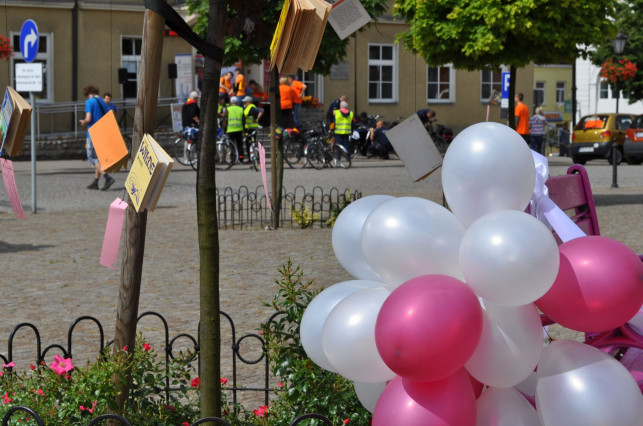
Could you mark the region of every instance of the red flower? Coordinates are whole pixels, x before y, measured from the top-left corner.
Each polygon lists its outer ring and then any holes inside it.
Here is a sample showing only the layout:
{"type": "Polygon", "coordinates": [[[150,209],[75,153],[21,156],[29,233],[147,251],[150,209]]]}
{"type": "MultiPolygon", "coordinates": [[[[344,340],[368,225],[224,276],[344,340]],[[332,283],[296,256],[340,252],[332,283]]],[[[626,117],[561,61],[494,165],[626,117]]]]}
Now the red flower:
{"type": "Polygon", "coordinates": [[[348,424],[350,419],[348,418],[344,420],[343,423],[344,424],[348,424]]]}
{"type": "Polygon", "coordinates": [[[191,383],[191,387],[194,388],[198,388],[200,384],[200,378],[198,377],[194,379],[193,379],[191,383]]]}
{"type": "Polygon", "coordinates": [[[128,348],[127,345],[124,345],[122,349],[124,352],[127,352],[128,348]]]}
{"type": "Polygon", "coordinates": [[[601,70],[601,77],[613,83],[630,80],[634,78],[637,72],[637,66],[626,58],[619,60],[616,64],[611,57],[603,63],[601,70]]]}
{"type": "Polygon", "coordinates": [[[30,364],[30,368],[31,370],[35,370],[37,368],[32,364],[30,364]]]}
{"type": "Polygon", "coordinates": [[[183,421],[182,426],[190,426],[190,423],[188,422],[184,422],[183,421]]]}
{"type": "Polygon", "coordinates": [[[143,346],[144,351],[150,351],[152,349],[151,345],[147,344],[149,343],[144,343],[143,346]]]}
{"type": "Polygon", "coordinates": [[[252,411],[258,417],[267,417],[269,409],[270,408],[266,405],[262,406],[252,411]]]}
{"type": "Polygon", "coordinates": [[[228,381],[228,379],[226,378],[221,378],[220,380],[221,384],[226,385],[228,381]]]}

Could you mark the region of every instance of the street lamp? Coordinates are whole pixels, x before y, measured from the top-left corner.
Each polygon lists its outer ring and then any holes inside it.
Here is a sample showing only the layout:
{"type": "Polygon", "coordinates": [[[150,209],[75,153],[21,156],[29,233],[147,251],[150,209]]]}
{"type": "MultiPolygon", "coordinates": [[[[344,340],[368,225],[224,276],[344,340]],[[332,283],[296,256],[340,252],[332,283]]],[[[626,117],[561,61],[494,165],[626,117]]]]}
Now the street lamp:
{"type": "MultiPolygon", "coordinates": [[[[618,188],[617,179],[617,156],[618,151],[617,136],[615,136],[612,142],[612,168],[613,166],[612,175],[612,183],[611,188],[618,188]]],[[[615,55],[620,55],[623,53],[628,36],[619,31],[617,37],[612,41],[612,45],[615,55]]],[[[618,115],[619,109],[619,104],[620,94],[619,81],[617,80],[615,84],[616,86],[616,112],[618,115]]]]}

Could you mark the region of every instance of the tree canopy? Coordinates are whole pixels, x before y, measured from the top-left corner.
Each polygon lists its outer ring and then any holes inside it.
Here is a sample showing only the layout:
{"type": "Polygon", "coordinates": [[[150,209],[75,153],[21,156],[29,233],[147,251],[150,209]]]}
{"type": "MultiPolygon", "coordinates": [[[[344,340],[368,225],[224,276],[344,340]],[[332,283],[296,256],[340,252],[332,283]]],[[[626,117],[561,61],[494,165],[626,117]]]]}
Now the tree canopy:
{"type": "MultiPolygon", "coordinates": [[[[263,60],[269,58],[269,48],[281,11],[283,1],[253,0],[230,0],[227,7],[225,50],[225,58],[233,62],[240,60],[245,64],[258,64],[263,60]]],[[[315,73],[326,75],[330,74],[331,66],[340,62],[346,55],[349,38],[341,40],[329,24],[327,25],[313,69],[315,73]]],[[[207,19],[209,7],[207,0],[187,0],[189,12],[197,14],[198,20],[194,28],[197,33],[204,36],[207,29],[207,19]]],[[[387,8],[387,0],[361,0],[362,4],[371,16],[375,18],[379,17],[387,8]]]]}
{"type": "Polygon", "coordinates": [[[625,57],[637,65],[638,70],[634,79],[619,84],[623,91],[628,94],[629,102],[632,103],[643,99],[643,30],[640,23],[640,17],[643,12],[643,0],[631,0],[633,1],[619,2],[616,6],[615,22],[617,29],[627,35],[627,40],[624,51],[621,55],[616,55],[613,50],[612,41],[616,37],[616,32],[605,34],[601,42],[597,44],[597,50],[592,56],[592,62],[600,67],[608,58],[620,59],[625,57]]]}
{"type": "Polygon", "coordinates": [[[615,0],[539,0],[443,0],[435,1],[395,0],[395,15],[405,19],[411,28],[398,36],[410,50],[421,55],[431,65],[441,65],[449,63],[459,69],[476,70],[490,66],[511,65],[518,68],[531,62],[544,63],[572,62],[578,55],[587,55],[587,46],[604,39],[606,34],[615,34],[615,27],[610,18],[614,16],[615,0]]]}

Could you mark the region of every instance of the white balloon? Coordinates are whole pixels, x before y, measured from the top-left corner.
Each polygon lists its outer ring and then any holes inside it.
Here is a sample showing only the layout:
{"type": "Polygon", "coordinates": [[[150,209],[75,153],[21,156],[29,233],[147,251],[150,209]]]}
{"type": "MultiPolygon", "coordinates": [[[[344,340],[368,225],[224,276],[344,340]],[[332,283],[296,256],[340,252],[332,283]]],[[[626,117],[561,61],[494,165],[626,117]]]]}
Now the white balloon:
{"type": "Polygon", "coordinates": [[[463,237],[459,254],[460,264],[466,281],[479,296],[494,303],[507,306],[519,306],[531,303],[544,295],[552,286],[557,276],[560,260],[557,244],[553,235],[540,221],[528,214],[514,210],[500,210],[481,217],[468,228],[463,237]]]}
{"type": "Polygon", "coordinates": [[[362,406],[370,412],[373,413],[375,409],[375,406],[387,383],[386,382],[374,383],[369,383],[353,382],[355,392],[362,406]]]}
{"type": "Polygon", "coordinates": [[[375,208],[365,221],[362,231],[361,243],[362,251],[368,263],[384,281],[395,287],[417,276],[431,274],[447,275],[462,280],[458,257],[460,242],[464,233],[464,227],[456,217],[445,208],[430,200],[414,197],[401,197],[386,202],[375,208]]]}
{"type": "Polygon", "coordinates": [[[567,340],[552,341],[543,351],[537,372],[538,378],[536,389],[536,403],[538,414],[544,426],[566,426],[573,425],[594,426],[617,425],[640,425],[643,418],[643,396],[634,378],[624,366],[613,358],[599,350],[583,343],[567,340]]]}
{"type": "Polygon", "coordinates": [[[335,306],[328,316],[322,330],[322,345],[326,356],[335,371],[349,380],[366,383],[374,383],[386,381],[396,376],[386,365],[378,353],[375,341],[375,325],[378,313],[385,299],[390,295],[389,291],[383,288],[372,288],[358,291],[347,296],[335,306]]]}
{"type": "Polygon", "coordinates": [[[522,137],[512,129],[499,123],[485,122],[469,126],[455,137],[445,155],[442,167],[442,182],[444,194],[450,208],[467,227],[478,218],[490,212],[503,209],[511,209],[523,211],[529,203],[533,192],[536,175],[534,161],[530,150],[522,137]]]}
{"type": "Polygon", "coordinates": [[[537,412],[529,402],[516,390],[512,388],[487,388],[477,400],[477,413],[476,426],[541,426],[537,412]]]}
{"type": "Polygon", "coordinates": [[[342,300],[347,296],[357,291],[368,288],[382,287],[384,283],[364,280],[351,280],[332,285],[321,292],[311,301],[304,312],[300,325],[300,336],[302,345],[308,357],[320,367],[330,371],[335,372],[330,363],[327,359],[322,346],[322,328],[331,310],[342,300]]]}
{"type": "Polygon", "coordinates": [[[362,228],[367,217],[375,208],[381,204],[394,198],[394,197],[386,195],[372,195],[355,200],[345,207],[339,215],[336,220],[332,230],[332,244],[335,255],[337,259],[347,272],[358,279],[371,280],[381,280],[377,275],[369,266],[362,253],[361,244],[361,236],[362,228]]]}
{"type": "Polygon", "coordinates": [[[639,310],[637,314],[626,324],[628,324],[639,334],[643,335],[643,305],[639,310]]]}
{"type": "Polygon", "coordinates": [[[499,388],[505,388],[517,385],[529,377],[538,363],[542,347],[542,326],[539,313],[535,305],[531,304],[517,307],[507,307],[498,305],[482,300],[481,304],[483,308],[483,325],[481,338],[477,348],[465,366],[468,372],[477,380],[489,386],[499,388]]]}

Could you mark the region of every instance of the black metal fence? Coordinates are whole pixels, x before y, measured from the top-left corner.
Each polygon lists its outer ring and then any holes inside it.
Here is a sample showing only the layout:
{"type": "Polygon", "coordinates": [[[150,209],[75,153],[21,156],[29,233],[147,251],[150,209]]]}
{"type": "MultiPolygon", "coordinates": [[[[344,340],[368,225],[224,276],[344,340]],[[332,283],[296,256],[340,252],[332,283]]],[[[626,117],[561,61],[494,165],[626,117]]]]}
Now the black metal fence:
{"type": "MultiPolygon", "coordinates": [[[[269,405],[270,393],[274,391],[270,386],[270,378],[269,360],[266,354],[264,339],[258,333],[247,333],[238,337],[234,321],[228,314],[222,311],[222,333],[226,332],[230,337],[228,343],[221,342],[221,357],[231,356],[232,386],[226,386],[224,391],[232,394],[232,404],[238,404],[240,393],[252,393],[262,395],[265,405],[269,405]],[[239,365],[261,365],[262,376],[260,380],[263,386],[244,386],[239,383],[239,365]],[[261,350],[256,358],[250,359],[243,355],[243,347],[254,343],[260,345],[261,350]],[[224,330],[224,323],[230,328],[224,330]]],[[[80,316],[72,322],[67,332],[67,342],[50,344],[44,347],[39,330],[34,324],[25,322],[16,325],[9,334],[7,355],[0,353],[0,358],[5,365],[14,360],[14,342],[18,333],[25,329],[33,330],[35,338],[35,359],[39,365],[48,354],[55,353],[66,358],[73,358],[73,342],[74,332],[80,324],[88,322],[96,327],[98,337],[96,342],[97,354],[102,354],[106,344],[112,345],[104,340],[104,329],[99,320],[91,316],[80,316]]],[[[167,321],[160,313],[149,311],[139,314],[137,322],[149,317],[156,319],[161,323],[162,327],[164,348],[163,353],[165,369],[165,384],[163,392],[166,403],[170,402],[170,392],[177,390],[170,385],[169,364],[176,354],[176,346],[182,346],[185,339],[189,342],[190,349],[194,354],[193,359],[197,361],[197,370],[200,376],[199,359],[198,355],[200,348],[200,334],[198,329],[196,335],[180,333],[171,338],[167,321]]],[[[39,426],[45,424],[35,411],[28,407],[18,406],[10,409],[2,419],[1,426],[6,426],[16,413],[28,413],[39,426]]],[[[88,425],[100,424],[104,420],[116,420],[125,425],[130,425],[126,418],[112,414],[106,414],[95,418],[88,425]]],[[[329,425],[333,424],[325,417],[318,414],[305,414],[294,419],[291,425],[297,425],[308,419],[317,419],[329,425]]],[[[217,418],[205,418],[194,422],[193,426],[208,422],[229,425],[227,421],[217,418]]],[[[269,317],[268,325],[284,313],[278,312],[269,317]]]]}
{"type": "MultiPolygon", "coordinates": [[[[282,188],[281,208],[279,220],[281,227],[298,228],[303,226],[293,215],[293,211],[302,215],[306,215],[313,220],[309,226],[326,227],[328,220],[336,216],[344,205],[361,197],[361,192],[348,189],[341,191],[336,188],[332,188],[326,193],[322,187],[316,186],[309,192],[302,186],[296,186],[292,192],[286,192],[285,188],[282,188]]],[[[230,187],[216,191],[218,224],[219,229],[239,229],[270,226],[272,222],[272,212],[268,206],[263,186],[259,186],[253,191],[246,186],[242,186],[236,190],[230,187]]],[[[272,205],[276,202],[271,200],[272,205]]]]}

